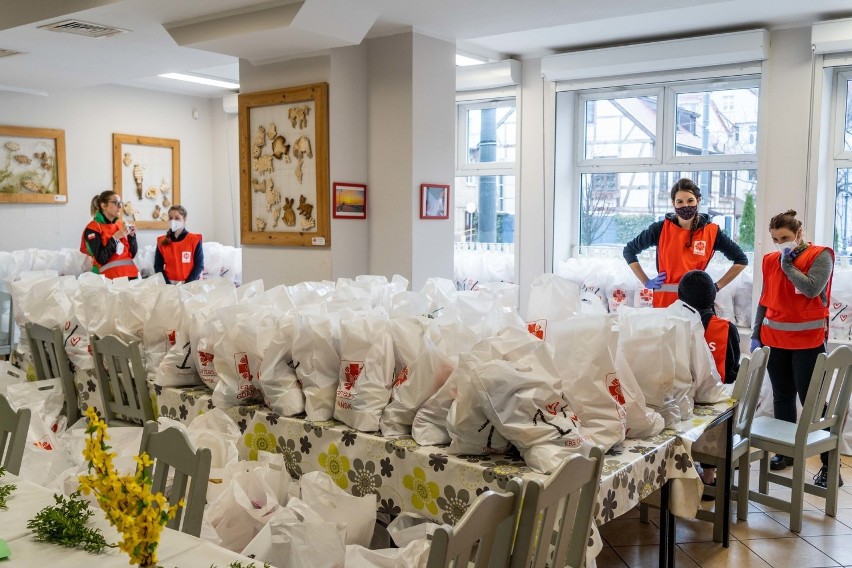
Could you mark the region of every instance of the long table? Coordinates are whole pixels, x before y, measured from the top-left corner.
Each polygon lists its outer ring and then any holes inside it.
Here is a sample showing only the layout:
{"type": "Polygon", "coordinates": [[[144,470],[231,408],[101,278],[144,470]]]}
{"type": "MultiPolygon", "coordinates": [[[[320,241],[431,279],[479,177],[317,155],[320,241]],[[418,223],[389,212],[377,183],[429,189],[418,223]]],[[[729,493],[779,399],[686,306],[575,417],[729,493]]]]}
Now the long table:
{"type": "MultiPolygon", "coordinates": [[[[488,456],[448,454],[445,446],[419,446],[410,436],[390,437],[356,431],[337,421],[309,422],[302,418],[280,416],[262,405],[251,405],[225,409],[242,431],[239,447],[240,459],[256,459],[259,452],[277,452],[283,455],[289,473],[296,478],[307,472],[324,471],[343,489],[357,496],[373,493],[379,494],[379,511],[393,515],[403,512],[415,513],[441,523],[456,524],[476,496],[485,491],[504,489],[511,478],[546,479],[544,475],[532,471],[517,452],[488,456]]],[[[714,405],[697,405],[693,417],[652,437],[626,440],[605,455],[600,490],[595,514],[597,525],[603,524],[633,509],[642,500],[662,488],[665,526],[661,528],[661,566],[673,563],[674,516],[694,518],[704,488],[691,459],[691,445],[712,425],[730,421],[734,402],[728,401],[714,405]]],[[[197,416],[213,407],[209,389],[203,387],[153,388],[152,395],[158,414],[189,424],[197,416]]],[[[593,558],[603,546],[595,530],[589,553],[593,558]]]]}
{"type": "MultiPolygon", "coordinates": [[[[58,545],[37,541],[25,524],[42,508],[56,504],[52,492],[45,488],[7,473],[0,480],[0,484],[15,483],[18,487],[7,500],[8,509],[0,509],[0,538],[6,540],[11,552],[10,558],[1,562],[4,567],[31,568],[37,566],[60,566],[64,568],[87,568],[94,566],[101,568],[127,568],[130,559],[116,548],[110,548],[99,554],[90,554],[82,550],[65,548],[58,545]]],[[[260,568],[263,564],[187,534],[165,528],[158,548],[158,565],[167,568],[185,568],[193,566],[215,566],[224,568],[237,560],[245,565],[260,568]]],[[[117,543],[120,539],[118,533],[110,526],[101,510],[92,506],[95,512],[90,521],[93,527],[100,528],[108,543],[117,543]]]]}

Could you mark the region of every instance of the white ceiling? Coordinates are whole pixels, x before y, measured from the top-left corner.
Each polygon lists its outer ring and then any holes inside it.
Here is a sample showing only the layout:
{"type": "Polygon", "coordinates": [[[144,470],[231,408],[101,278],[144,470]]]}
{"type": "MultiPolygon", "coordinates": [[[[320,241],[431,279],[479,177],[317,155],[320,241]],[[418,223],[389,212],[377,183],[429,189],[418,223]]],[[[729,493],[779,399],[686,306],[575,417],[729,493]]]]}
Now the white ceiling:
{"type": "Polygon", "coordinates": [[[497,58],[534,56],[590,46],[756,27],[786,27],[852,15],[850,0],[608,0],[593,2],[582,0],[304,0],[3,0],[0,4],[0,49],[12,49],[25,54],[0,58],[0,89],[45,94],[55,91],[114,83],[208,97],[221,96],[229,91],[159,78],[158,74],[181,71],[237,81],[239,57],[257,65],[321,52],[336,47],[359,44],[363,39],[410,30],[457,42],[458,50],[497,58]],[[70,18],[125,29],[130,32],[100,39],[46,31],[38,27],[70,18]]]}

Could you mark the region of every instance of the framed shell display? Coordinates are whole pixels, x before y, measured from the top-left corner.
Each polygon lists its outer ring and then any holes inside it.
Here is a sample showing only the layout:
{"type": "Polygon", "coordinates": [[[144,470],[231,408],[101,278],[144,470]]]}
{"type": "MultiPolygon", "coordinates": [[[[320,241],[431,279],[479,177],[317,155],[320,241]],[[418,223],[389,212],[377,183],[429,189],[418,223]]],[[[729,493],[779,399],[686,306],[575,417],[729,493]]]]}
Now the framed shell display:
{"type": "Polygon", "coordinates": [[[320,83],[277,90],[239,95],[239,118],[241,197],[241,243],[246,244],[259,244],[285,246],[330,247],[330,222],[328,160],[328,84],[320,83]]]}
{"type": "Polygon", "coordinates": [[[123,220],[133,222],[138,229],[151,229],[164,230],[168,228],[168,210],[171,205],[180,202],[180,140],[113,133],[113,188],[121,197],[124,203],[122,214],[123,220]]]}
{"type": "Polygon", "coordinates": [[[0,126],[0,203],[67,203],[67,197],[64,130],[54,129],[11,126],[0,126]]]}

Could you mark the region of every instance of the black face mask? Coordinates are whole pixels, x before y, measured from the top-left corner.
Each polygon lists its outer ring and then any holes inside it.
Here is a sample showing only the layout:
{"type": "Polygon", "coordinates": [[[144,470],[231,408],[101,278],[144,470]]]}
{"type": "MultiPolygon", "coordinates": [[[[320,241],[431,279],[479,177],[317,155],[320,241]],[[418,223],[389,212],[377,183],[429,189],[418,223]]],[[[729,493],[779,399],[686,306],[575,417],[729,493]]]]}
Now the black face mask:
{"type": "Polygon", "coordinates": [[[676,207],[674,210],[677,216],[682,220],[687,221],[695,217],[698,211],[698,206],[684,206],[682,207],[676,207]]]}

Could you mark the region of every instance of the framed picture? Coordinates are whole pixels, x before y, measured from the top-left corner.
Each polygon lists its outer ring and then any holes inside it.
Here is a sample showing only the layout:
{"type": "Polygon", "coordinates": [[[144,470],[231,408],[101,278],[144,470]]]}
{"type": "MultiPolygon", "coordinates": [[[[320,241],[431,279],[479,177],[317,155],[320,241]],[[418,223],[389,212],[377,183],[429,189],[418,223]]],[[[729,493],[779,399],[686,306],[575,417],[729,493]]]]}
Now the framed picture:
{"type": "Polygon", "coordinates": [[[327,82],[279,90],[239,95],[240,175],[240,196],[241,240],[242,244],[320,247],[330,247],[329,185],[328,172],[328,87],[327,82]]]}
{"type": "Polygon", "coordinates": [[[333,185],[333,218],[360,219],[366,219],[366,197],[367,189],[366,185],[360,184],[343,183],[335,182],[333,185]]]}
{"type": "Polygon", "coordinates": [[[420,219],[447,219],[449,216],[449,195],[450,185],[428,184],[420,184],[421,194],[420,219]]]}
{"type": "Polygon", "coordinates": [[[67,203],[67,198],[64,130],[10,126],[0,126],[0,203],[67,203]]]}
{"type": "Polygon", "coordinates": [[[134,222],[137,229],[155,229],[164,230],[168,228],[168,209],[175,204],[180,204],[180,140],[113,133],[113,190],[119,194],[123,202],[122,220],[134,222]]]}

